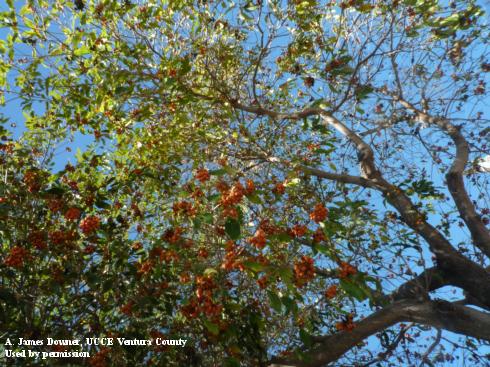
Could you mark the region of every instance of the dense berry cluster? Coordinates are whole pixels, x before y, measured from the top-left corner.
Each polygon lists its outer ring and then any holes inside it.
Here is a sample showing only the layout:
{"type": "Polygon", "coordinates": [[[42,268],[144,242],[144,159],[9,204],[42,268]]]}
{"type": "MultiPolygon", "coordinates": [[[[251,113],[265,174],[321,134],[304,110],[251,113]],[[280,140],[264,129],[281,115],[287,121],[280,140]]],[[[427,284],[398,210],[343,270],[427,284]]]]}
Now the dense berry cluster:
{"type": "Polygon", "coordinates": [[[41,187],[40,178],[37,172],[33,170],[28,170],[24,175],[23,181],[26,185],[28,189],[29,192],[33,193],[39,191],[40,187],[41,187]]]}
{"type": "Polygon", "coordinates": [[[61,245],[65,244],[70,241],[74,240],[76,237],[75,232],[71,231],[56,230],[49,232],[48,236],[52,244],[57,245],[61,245]]]}
{"type": "Polygon", "coordinates": [[[21,268],[24,264],[25,261],[29,258],[29,254],[28,250],[24,248],[19,246],[14,246],[10,251],[9,255],[5,258],[4,262],[6,266],[9,266],[15,268],[21,268]]]}
{"type": "Polygon", "coordinates": [[[222,193],[221,200],[221,204],[224,206],[228,206],[235,205],[241,202],[242,200],[244,195],[246,194],[245,189],[241,183],[237,182],[232,186],[230,190],[223,191],[222,193]]]}
{"type": "Polygon", "coordinates": [[[154,265],[153,261],[149,260],[147,260],[137,265],[138,269],[138,274],[142,275],[147,274],[151,272],[154,266],[154,265]]]}
{"type": "Polygon", "coordinates": [[[321,228],[317,228],[313,235],[313,242],[316,243],[320,243],[326,240],[326,237],[322,229],[321,228]]]}
{"type": "Polygon", "coordinates": [[[262,289],[263,289],[267,288],[268,282],[268,278],[265,274],[264,276],[261,276],[257,281],[258,286],[262,289]]]}
{"type": "Polygon", "coordinates": [[[198,169],[195,175],[195,178],[202,183],[203,183],[209,180],[210,179],[210,175],[208,170],[201,168],[202,169],[198,169]]]}
{"type": "Polygon", "coordinates": [[[181,201],[173,204],[173,213],[177,215],[182,214],[186,216],[194,216],[196,212],[196,210],[190,202],[185,201],[181,201]]]}
{"type": "Polygon", "coordinates": [[[290,235],[293,237],[301,237],[305,235],[307,231],[307,227],[304,225],[295,225],[290,231],[290,235]]]}
{"type": "Polygon", "coordinates": [[[122,313],[127,316],[131,316],[133,312],[133,305],[134,305],[132,301],[129,301],[120,308],[121,313],[122,313]]]}
{"type": "Polygon", "coordinates": [[[315,273],[314,260],[310,257],[305,255],[301,257],[300,261],[296,262],[294,266],[294,271],[295,281],[298,287],[302,287],[310,281],[315,277],[315,273]]]}
{"type": "Polygon", "coordinates": [[[320,203],[315,205],[314,209],[310,214],[310,219],[317,223],[324,221],[327,218],[328,214],[328,209],[323,206],[324,205],[320,203]]]}
{"type": "Polygon", "coordinates": [[[109,349],[107,348],[103,348],[100,350],[90,358],[89,363],[91,367],[106,367],[108,364],[108,359],[109,349]]]}
{"type": "Polygon", "coordinates": [[[276,183],[272,191],[276,194],[279,195],[283,195],[285,193],[286,189],[284,183],[276,183]]]}
{"type": "Polygon", "coordinates": [[[255,186],[254,182],[250,179],[249,179],[246,181],[245,194],[248,195],[252,194],[255,190],[255,186]]]}
{"type": "Polygon", "coordinates": [[[334,298],[337,294],[338,290],[337,285],[330,285],[325,292],[325,297],[329,299],[330,299],[334,298]]]}
{"type": "Polygon", "coordinates": [[[242,271],[245,269],[241,261],[237,259],[240,255],[243,250],[238,248],[233,242],[234,241],[229,241],[226,245],[226,254],[223,262],[221,268],[228,271],[236,269],[242,271]]]}
{"type": "Polygon", "coordinates": [[[339,274],[339,278],[343,279],[351,275],[355,275],[357,273],[357,269],[353,266],[345,262],[341,262],[340,265],[339,274]]]}
{"type": "Polygon", "coordinates": [[[54,213],[61,211],[64,205],[63,200],[58,198],[59,199],[51,199],[49,200],[47,205],[49,210],[54,213]]]}
{"type": "Polygon", "coordinates": [[[354,329],[355,325],[353,322],[353,316],[354,315],[350,314],[346,316],[345,319],[337,323],[336,326],[337,330],[342,331],[351,331],[354,329]]]}
{"type": "Polygon", "coordinates": [[[46,248],[47,247],[47,243],[45,234],[43,232],[35,230],[29,234],[28,239],[29,243],[36,248],[40,250],[42,250],[46,248]]]}
{"type": "Polygon", "coordinates": [[[173,228],[167,229],[163,236],[163,239],[167,242],[171,244],[174,244],[180,241],[182,237],[183,230],[184,229],[180,227],[177,227],[173,228]]]}
{"type": "Polygon", "coordinates": [[[67,220],[71,221],[75,221],[79,219],[81,215],[81,210],[75,207],[71,207],[66,211],[64,215],[67,220]]]}
{"type": "Polygon", "coordinates": [[[86,235],[88,235],[96,231],[100,226],[100,218],[94,215],[92,215],[84,218],[80,223],[80,228],[82,232],[86,235]]]}
{"type": "Polygon", "coordinates": [[[255,232],[254,236],[249,238],[248,241],[257,248],[260,249],[264,248],[266,244],[266,234],[264,230],[260,228],[255,232]]]}
{"type": "Polygon", "coordinates": [[[200,314],[205,314],[207,317],[214,318],[220,315],[222,310],[222,305],[219,304],[212,299],[214,290],[218,287],[216,283],[210,276],[197,276],[195,282],[196,288],[194,297],[192,297],[189,303],[181,308],[182,313],[188,318],[196,318],[200,314]]]}
{"type": "Polygon", "coordinates": [[[228,218],[232,218],[236,219],[239,217],[239,213],[236,207],[224,207],[222,213],[223,217],[228,218]]]}

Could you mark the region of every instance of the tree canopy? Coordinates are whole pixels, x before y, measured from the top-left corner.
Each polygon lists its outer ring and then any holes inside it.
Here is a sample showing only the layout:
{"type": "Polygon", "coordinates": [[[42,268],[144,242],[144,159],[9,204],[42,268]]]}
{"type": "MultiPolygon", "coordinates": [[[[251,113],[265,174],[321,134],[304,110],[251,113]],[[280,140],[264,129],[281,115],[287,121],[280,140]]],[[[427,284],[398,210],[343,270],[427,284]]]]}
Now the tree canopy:
{"type": "Polygon", "coordinates": [[[50,359],[39,363],[102,366],[382,366],[455,365],[463,361],[482,366],[489,363],[490,321],[490,283],[489,176],[478,164],[490,154],[489,83],[490,57],[488,19],[478,2],[423,0],[290,0],[193,0],[29,0],[22,2],[7,1],[0,13],[0,101],[3,106],[0,153],[0,336],[5,337],[74,339],[97,336],[148,339],[160,337],[189,339],[186,347],[90,347],[90,359],[50,359]]]}

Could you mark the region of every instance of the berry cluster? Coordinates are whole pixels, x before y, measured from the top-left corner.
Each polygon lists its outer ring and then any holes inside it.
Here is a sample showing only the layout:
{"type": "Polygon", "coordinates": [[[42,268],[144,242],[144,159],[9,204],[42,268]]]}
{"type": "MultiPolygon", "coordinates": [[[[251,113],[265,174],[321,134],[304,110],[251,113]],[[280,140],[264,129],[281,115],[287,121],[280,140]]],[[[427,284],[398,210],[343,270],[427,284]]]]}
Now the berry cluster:
{"type": "Polygon", "coordinates": [[[149,257],[152,259],[156,259],[160,261],[162,261],[166,263],[169,263],[173,261],[177,262],[179,260],[179,256],[176,251],[169,249],[164,249],[160,247],[154,247],[150,252],[149,257]]]}
{"type": "Polygon", "coordinates": [[[182,237],[183,229],[180,227],[174,227],[176,228],[171,228],[166,231],[163,236],[163,239],[167,242],[171,244],[174,244],[180,241],[182,237]]]}
{"type": "Polygon", "coordinates": [[[353,322],[353,316],[352,314],[348,314],[343,321],[341,321],[336,324],[336,329],[340,331],[351,331],[354,329],[355,325],[353,322]]]}
{"type": "Polygon", "coordinates": [[[107,362],[108,358],[109,350],[108,348],[103,348],[100,350],[94,355],[90,358],[89,363],[91,367],[105,367],[109,364],[107,362]]]}
{"type": "Polygon", "coordinates": [[[122,306],[120,308],[121,313],[122,313],[127,316],[131,316],[133,312],[133,303],[134,302],[130,301],[128,302],[122,306]]]}
{"type": "Polygon", "coordinates": [[[46,237],[44,233],[40,231],[34,231],[29,234],[28,239],[29,243],[36,248],[40,250],[46,249],[47,245],[46,237]]]}
{"type": "Polygon", "coordinates": [[[235,205],[241,202],[241,201],[246,193],[245,189],[241,183],[239,182],[238,182],[233,185],[231,189],[222,192],[221,200],[221,204],[226,207],[227,206],[235,205]]]}
{"type": "Polygon", "coordinates": [[[24,264],[25,261],[30,257],[29,252],[28,250],[24,248],[19,246],[14,246],[10,251],[9,255],[5,258],[4,262],[6,266],[9,266],[15,268],[21,268],[24,264]]]}
{"type": "Polygon", "coordinates": [[[194,216],[196,212],[196,210],[192,205],[192,204],[186,201],[182,201],[173,204],[173,210],[175,215],[182,214],[186,216],[194,216]]]}
{"type": "Polygon", "coordinates": [[[245,194],[248,195],[252,194],[255,190],[255,186],[254,182],[250,179],[247,179],[246,184],[245,190],[245,194]]]}
{"type": "Polygon", "coordinates": [[[196,284],[195,297],[192,297],[189,303],[181,308],[182,313],[188,318],[196,318],[201,313],[211,318],[215,318],[221,314],[222,306],[212,299],[213,293],[217,286],[213,279],[208,276],[197,276],[195,282],[196,284]]]}
{"type": "Polygon", "coordinates": [[[301,237],[305,235],[307,231],[307,227],[304,225],[295,225],[290,231],[290,235],[293,237],[301,237]]]}
{"type": "Polygon", "coordinates": [[[310,214],[310,219],[317,223],[324,221],[327,218],[328,214],[328,209],[324,207],[324,205],[320,203],[315,205],[314,209],[310,214]]]}
{"type": "Polygon", "coordinates": [[[321,228],[317,228],[313,235],[313,242],[316,243],[320,243],[326,240],[326,237],[322,229],[321,228]]]}
{"type": "Polygon", "coordinates": [[[2,151],[6,153],[6,154],[10,154],[13,153],[14,148],[14,144],[13,143],[9,143],[5,144],[0,143],[0,151],[2,151]]]}
{"type": "Polygon", "coordinates": [[[96,246],[91,244],[90,244],[86,246],[83,251],[85,254],[89,255],[95,252],[96,250],[96,246]]]}
{"type": "Polygon", "coordinates": [[[202,183],[203,183],[209,180],[210,178],[210,176],[209,171],[203,168],[199,169],[198,169],[195,175],[195,178],[202,183]]]}
{"type": "Polygon", "coordinates": [[[88,235],[96,231],[100,226],[100,218],[94,215],[92,215],[84,218],[80,223],[80,228],[82,232],[86,235],[88,235]]]}
{"type": "Polygon", "coordinates": [[[154,265],[152,261],[151,260],[147,260],[139,264],[138,265],[138,274],[147,274],[152,271],[154,265]]]}
{"type": "Polygon", "coordinates": [[[239,250],[232,241],[231,241],[227,243],[226,249],[226,253],[224,261],[221,266],[222,269],[229,271],[235,269],[242,271],[245,269],[241,261],[236,259],[240,254],[242,250],[239,250]]]}
{"type": "Polygon", "coordinates": [[[52,199],[50,200],[49,200],[47,205],[49,210],[54,213],[58,212],[62,210],[64,204],[62,199],[52,199]]]}
{"type": "Polygon", "coordinates": [[[258,286],[262,289],[265,289],[267,287],[268,283],[268,279],[266,275],[260,277],[257,281],[258,286]]]}
{"type": "Polygon", "coordinates": [[[232,218],[236,219],[239,217],[239,213],[236,207],[224,207],[222,213],[223,217],[228,218],[232,218]]]}
{"type": "Polygon", "coordinates": [[[337,285],[330,285],[325,292],[325,296],[327,299],[331,299],[335,297],[337,294],[338,290],[337,285]]]}
{"type": "Polygon", "coordinates": [[[305,255],[302,256],[300,261],[295,263],[294,268],[295,283],[300,287],[304,286],[306,284],[310,281],[315,277],[315,273],[314,260],[310,257],[305,255]]]}
{"type": "Polygon", "coordinates": [[[276,194],[279,195],[283,195],[285,192],[286,188],[284,184],[285,183],[277,183],[274,187],[272,191],[276,194]]]}
{"type": "Polygon", "coordinates": [[[260,249],[264,248],[266,244],[266,234],[264,230],[260,228],[255,232],[254,236],[249,238],[248,241],[257,248],[260,249]]]}
{"type": "Polygon", "coordinates": [[[75,232],[71,231],[54,230],[54,231],[49,232],[48,237],[49,235],[49,239],[53,244],[58,245],[66,244],[68,242],[75,239],[76,235],[75,236],[75,232]]]}
{"type": "Polygon", "coordinates": [[[37,172],[32,170],[28,170],[24,175],[23,181],[27,186],[29,192],[33,193],[38,191],[41,187],[40,180],[39,176],[37,172]]]}
{"type": "Polygon", "coordinates": [[[64,215],[67,220],[70,221],[75,221],[79,219],[81,215],[81,210],[75,207],[71,207],[66,211],[64,215]]]}
{"type": "Polygon", "coordinates": [[[280,227],[276,225],[271,223],[269,219],[265,219],[261,221],[259,225],[259,229],[263,230],[268,236],[270,235],[274,235],[282,233],[283,231],[280,227]]]}
{"type": "Polygon", "coordinates": [[[357,269],[353,266],[345,262],[341,262],[340,265],[339,274],[339,278],[342,279],[347,277],[351,275],[355,275],[357,273],[357,269]]]}

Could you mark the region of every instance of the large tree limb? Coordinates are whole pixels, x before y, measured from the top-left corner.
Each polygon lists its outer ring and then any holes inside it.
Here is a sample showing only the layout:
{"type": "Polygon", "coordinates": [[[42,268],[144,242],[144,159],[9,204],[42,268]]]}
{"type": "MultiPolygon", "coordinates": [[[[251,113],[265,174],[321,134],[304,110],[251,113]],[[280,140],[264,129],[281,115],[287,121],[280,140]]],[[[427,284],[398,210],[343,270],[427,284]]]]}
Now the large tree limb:
{"type": "Polygon", "coordinates": [[[338,359],[346,352],[368,337],[389,327],[399,322],[414,322],[485,340],[490,340],[490,314],[467,307],[445,301],[427,301],[421,302],[410,300],[401,300],[393,303],[358,322],[352,331],[344,331],[317,339],[319,343],[307,352],[308,360],[281,358],[272,358],[270,367],[286,366],[307,367],[320,367],[338,359]]]}
{"type": "Polygon", "coordinates": [[[458,127],[452,124],[446,119],[431,116],[424,112],[418,109],[414,105],[399,97],[394,98],[405,108],[415,113],[417,117],[421,122],[438,126],[447,133],[454,143],[456,147],[456,154],[452,164],[446,175],[448,188],[462,218],[470,231],[473,242],[486,256],[490,258],[490,233],[478,215],[472,202],[465,188],[463,176],[463,173],[468,161],[469,155],[469,150],[468,143],[458,127]]]}

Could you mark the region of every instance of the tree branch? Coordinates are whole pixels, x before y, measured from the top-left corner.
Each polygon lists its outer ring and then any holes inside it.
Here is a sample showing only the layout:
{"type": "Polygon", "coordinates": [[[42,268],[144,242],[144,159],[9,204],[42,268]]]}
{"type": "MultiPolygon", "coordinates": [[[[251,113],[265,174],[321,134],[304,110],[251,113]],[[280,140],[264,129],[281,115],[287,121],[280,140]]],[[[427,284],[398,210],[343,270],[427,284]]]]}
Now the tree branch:
{"type": "MultiPolygon", "coordinates": [[[[262,107],[246,106],[236,101],[229,101],[234,107],[249,112],[284,119],[297,119],[313,115],[319,115],[324,123],[334,128],[356,145],[364,179],[368,182],[372,182],[372,186],[382,192],[389,203],[397,209],[406,224],[425,239],[429,246],[431,251],[435,254],[438,267],[444,272],[444,278],[453,284],[465,290],[483,304],[490,308],[490,273],[480,266],[457,251],[445,237],[438,230],[428,223],[426,219],[418,210],[403,190],[385,180],[380,172],[376,167],[374,161],[374,154],[370,146],[364,142],[362,138],[333,116],[321,108],[307,108],[298,112],[284,113],[269,110],[262,107]]],[[[328,175],[333,179],[351,180],[351,183],[367,183],[351,176],[343,177],[328,175]]],[[[464,169],[460,159],[454,165],[456,171],[464,169]]]]}
{"type": "Polygon", "coordinates": [[[431,301],[419,302],[411,300],[401,300],[393,303],[358,322],[352,331],[345,331],[319,338],[319,343],[309,351],[307,360],[280,358],[272,358],[270,367],[288,366],[303,367],[320,367],[338,359],[346,352],[366,338],[399,322],[414,322],[485,340],[490,340],[490,314],[475,310],[471,308],[444,301],[431,301]]]}
{"type": "Polygon", "coordinates": [[[446,175],[447,184],[450,192],[461,216],[471,233],[473,242],[486,256],[490,258],[490,233],[476,212],[475,208],[465,188],[463,176],[463,173],[468,161],[469,153],[469,146],[459,127],[457,127],[444,118],[433,117],[418,109],[413,105],[400,97],[395,97],[396,100],[407,109],[415,113],[420,121],[425,123],[439,126],[444,131],[448,134],[456,146],[456,156],[449,170],[446,175]]]}

